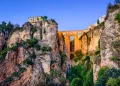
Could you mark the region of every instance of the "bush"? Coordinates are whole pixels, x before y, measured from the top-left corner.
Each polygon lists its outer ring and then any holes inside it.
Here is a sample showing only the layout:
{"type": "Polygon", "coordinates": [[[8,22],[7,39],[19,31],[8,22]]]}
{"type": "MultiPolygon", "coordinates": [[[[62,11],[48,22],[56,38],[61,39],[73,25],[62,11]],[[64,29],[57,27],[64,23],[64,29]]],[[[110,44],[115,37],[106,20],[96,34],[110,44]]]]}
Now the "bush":
{"type": "Polygon", "coordinates": [[[36,27],[32,26],[30,29],[32,33],[38,32],[37,31],[36,27]]]}
{"type": "Polygon", "coordinates": [[[38,44],[36,45],[35,46],[36,50],[41,50],[41,46],[38,44]]]}
{"type": "Polygon", "coordinates": [[[112,61],[117,61],[120,60],[116,58],[118,57],[113,56],[109,59],[112,61]]]}
{"type": "Polygon", "coordinates": [[[60,79],[63,85],[64,84],[66,83],[66,78],[62,77],[60,79]]]}
{"type": "Polygon", "coordinates": [[[47,48],[47,46],[43,46],[42,48],[42,52],[45,52],[53,50],[52,49],[52,48],[48,46],[47,48]]]}
{"type": "Polygon", "coordinates": [[[52,48],[50,47],[48,47],[48,51],[52,51],[52,48]]]}
{"type": "Polygon", "coordinates": [[[36,57],[35,53],[34,53],[28,57],[30,58],[28,59],[35,59],[36,57]]]}
{"type": "Polygon", "coordinates": [[[87,73],[87,69],[83,69],[81,72],[81,75],[84,79],[85,77],[85,76],[87,73]]]}
{"type": "Polygon", "coordinates": [[[10,48],[12,49],[10,50],[17,51],[18,47],[17,43],[15,44],[10,48]]]}
{"type": "Polygon", "coordinates": [[[34,45],[38,43],[38,40],[35,38],[31,39],[27,39],[27,44],[28,42],[29,47],[34,47],[34,45]]]}
{"type": "Polygon", "coordinates": [[[28,59],[27,59],[23,61],[23,64],[27,66],[29,65],[33,65],[34,63],[32,60],[28,59]]]}
{"type": "Polygon", "coordinates": [[[100,54],[100,50],[97,50],[95,53],[95,55],[99,55],[100,54]]]}
{"type": "Polygon", "coordinates": [[[120,23],[120,11],[117,15],[116,13],[115,20],[119,22],[117,23],[120,23]]]}
{"type": "Polygon", "coordinates": [[[73,65],[70,69],[70,70],[67,75],[67,79],[71,82],[74,78],[78,78],[78,77],[82,78],[81,73],[81,72],[83,69],[81,65],[79,63],[78,65],[73,67],[73,65]]]}
{"type": "Polygon", "coordinates": [[[75,51],[76,58],[77,57],[81,59],[83,56],[82,51],[80,50],[79,50],[75,51]]]}
{"type": "Polygon", "coordinates": [[[93,80],[93,69],[91,69],[87,74],[85,77],[85,79],[83,85],[84,86],[93,86],[94,85],[93,80]]]}
{"type": "Polygon", "coordinates": [[[74,62],[77,62],[81,59],[79,57],[75,57],[74,60],[74,62]]]}
{"type": "Polygon", "coordinates": [[[116,68],[112,68],[110,69],[106,69],[108,70],[104,71],[104,75],[102,72],[102,75],[98,77],[98,79],[95,85],[96,86],[106,86],[106,84],[109,79],[109,78],[113,78],[117,79],[120,75],[120,70],[114,69],[116,68]]]}
{"type": "Polygon", "coordinates": [[[41,41],[43,37],[42,34],[42,29],[40,29],[40,37],[41,41]]]}
{"type": "Polygon", "coordinates": [[[62,67],[65,61],[67,56],[65,55],[67,54],[62,53],[61,56],[61,67],[62,67]]]}
{"type": "Polygon", "coordinates": [[[106,86],[118,86],[117,81],[117,79],[111,78],[110,77],[106,84],[106,86]]]}
{"type": "Polygon", "coordinates": [[[113,47],[115,48],[119,48],[120,46],[120,40],[118,40],[113,42],[112,43],[113,47]]]}
{"type": "Polygon", "coordinates": [[[12,77],[7,77],[9,78],[6,78],[4,82],[7,83],[9,83],[13,81],[12,77]]]}
{"type": "Polygon", "coordinates": [[[20,75],[20,73],[18,72],[14,72],[12,75],[12,76],[19,77],[20,75]]]}
{"type": "Polygon", "coordinates": [[[70,86],[82,86],[83,82],[82,79],[78,78],[74,78],[70,84],[70,86]]]}
{"type": "Polygon", "coordinates": [[[105,74],[103,73],[109,69],[109,68],[105,66],[106,67],[102,67],[99,71],[98,74],[98,78],[99,78],[105,74]]]}
{"type": "Polygon", "coordinates": [[[47,51],[47,47],[45,46],[42,47],[42,52],[46,52],[47,51]]]}
{"type": "Polygon", "coordinates": [[[120,75],[117,80],[118,85],[120,85],[120,75]]]}
{"type": "Polygon", "coordinates": [[[9,52],[10,48],[8,48],[10,47],[6,48],[2,51],[0,53],[0,58],[1,60],[5,60],[5,56],[6,56],[8,50],[9,52]]]}
{"type": "Polygon", "coordinates": [[[61,75],[62,74],[58,71],[54,69],[53,68],[50,72],[50,77],[60,77],[61,75]]]}
{"type": "Polygon", "coordinates": [[[20,73],[22,73],[26,71],[26,68],[25,67],[21,67],[20,69],[20,73]]]}

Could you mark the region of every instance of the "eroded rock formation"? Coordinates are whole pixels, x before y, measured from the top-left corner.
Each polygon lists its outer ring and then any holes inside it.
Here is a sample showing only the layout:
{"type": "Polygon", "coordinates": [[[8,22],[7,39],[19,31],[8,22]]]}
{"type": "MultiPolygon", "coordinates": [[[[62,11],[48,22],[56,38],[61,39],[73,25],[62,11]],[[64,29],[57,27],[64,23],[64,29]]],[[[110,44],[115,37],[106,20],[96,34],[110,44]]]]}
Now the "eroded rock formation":
{"type": "MultiPolygon", "coordinates": [[[[34,26],[32,25],[28,22],[24,24],[22,29],[14,31],[9,38],[8,41],[7,45],[9,48],[5,57],[5,60],[0,63],[0,79],[1,85],[6,86],[37,86],[37,85],[41,86],[45,86],[47,82],[46,80],[47,78],[52,77],[52,81],[48,81],[56,84],[61,84],[60,78],[61,77],[64,77],[63,74],[64,74],[61,70],[61,58],[60,56],[57,42],[58,38],[57,31],[58,33],[57,24],[55,21],[49,20],[45,20],[47,21],[42,21],[35,24],[34,26]],[[59,76],[54,76],[56,75],[50,76],[50,72],[53,70],[56,71],[60,73],[60,77],[59,76]]],[[[3,35],[1,32],[0,41],[4,41],[3,35]],[[1,39],[2,37],[3,39],[1,39]]],[[[1,45],[3,45],[2,43],[1,45]]]]}
{"type": "Polygon", "coordinates": [[[120,34],[120,31],[119,33],[120,26],[117,20],[115,20],[116,15],[120,12],[120,5],[118,4],[119,5],[115,5],[109,8],[108,9],[106,19],[104,24],[104,28],[101,34],[100,39],[100,54],[99,54],[95,57],[95,61],[93,66],[94,72],[94,81],[98,80],[97,79],[97,76],[98,72],[100,69],[101,68],[106,66],[112,68],[112,67],[119,68],[120,68],[120,64],[119,60],[120,58],[119,53],[120,55],[119,49],[120,44],[119,46],[119,44],[120,40],[119,42],[120,38],[119,40],[120,36],[119,38],[120,34]]]}

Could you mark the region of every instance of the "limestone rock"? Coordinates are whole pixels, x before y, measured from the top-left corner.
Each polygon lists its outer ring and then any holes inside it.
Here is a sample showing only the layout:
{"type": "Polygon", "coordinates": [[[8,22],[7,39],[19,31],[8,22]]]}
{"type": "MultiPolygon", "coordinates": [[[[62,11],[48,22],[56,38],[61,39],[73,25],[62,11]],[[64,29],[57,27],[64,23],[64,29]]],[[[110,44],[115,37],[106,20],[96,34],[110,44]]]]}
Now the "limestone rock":
{"type": "Polygon", "coordinates": [[[0,51],[1,51],[5,43],[5,36],[4,32],[0,31],[0,51]]]}
{"type": "MultiPolygon", "coordinates": [[[[102,32],[100,41],[101,43],[100,42],[101,46],[101,50],[102,48],[101,53],[101,67],[104,66],[114,67],[116,68],[120,67],[119,61],[115,61],[115,62],[111,60],[111,58],[120,59],[120,55],[119,55],[120,53],[118,49],[116,48],[115,47],[115,43],[120,40],[119,37],[120,36],[119,27],[120,27],[118,23],[117,22],[116,20],[115,22],[115,17],[118,12],[120,12],[120,10],[118,9],[113,12],[109,13],[108,12],[108,16],[106,21],[105,22],[105,27],[103,31],[102,32]]],[[[117,47],[119,47],[118,45],[117,47]]]]}

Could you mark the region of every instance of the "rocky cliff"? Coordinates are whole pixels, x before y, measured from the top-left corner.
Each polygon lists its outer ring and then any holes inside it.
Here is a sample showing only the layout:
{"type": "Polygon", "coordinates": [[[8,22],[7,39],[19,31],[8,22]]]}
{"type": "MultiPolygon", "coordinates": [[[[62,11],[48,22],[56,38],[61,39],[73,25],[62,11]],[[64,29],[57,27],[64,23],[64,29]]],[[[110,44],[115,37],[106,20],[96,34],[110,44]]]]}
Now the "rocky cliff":
{"type": "Polygon", "coordinates": [[[97,26],[93,26],[89,27],[87,32],[84,32],[81,36],[79,40],[80,40],[80,50],[81,50],[83,54],[87,54],[91,56],[92,54],[93,56],[95,52],[98,48],[98,43],[99,45],[98,41],[99,43],[101,33],[104,26],[104,22],[103,22],[97,26]]]}
{"type": "Polygon", "coordinates": [[[106,19],[104,24],[104,28],[101,34],[100,39],[100,53],[96,55],[93,67],[94,71],[94,79],[96,82],[97,78],[97,74],[100,69],[101,68],[106,66],[111,68],[113,67],[118,68],[120,67],[120,63],[119,61],[120,57],[119,46],[120,39],[119,38],[120,34],[119,29],[120,29],[120,25],[118,21],[117,22],[116,17],[120,11],[120,5],[118,4],[119,5],[109,6],[107,13],[106,19]]]}
{"type": "MultiPolygon", "coordinates": [[[[16,30],[13,31],[9,37],[8,41],[7,42],[7,46],[1,53],[1,57],[4,59],[1,59],[0,68],[0,86],[45,86],[46,84],[50,84],[55,83],[53,84],[59,85],[62,83],[61,78],[63,78],[65,77],[65,73],[61,71],[61,57],[59,53],[58,45],[57,40],[58,40],[58,36],[57,34],[58,30],[57,23],[54,21],[50,20],[46,20],[36,23],[34,26],[32,25],[28,22],[23,25],[22,29],[16,30]],[[4,57],[3,55],[4,53],[4,57]]],[[[2,50],[2,48],[5,40],[4,38],[4,34],[0,33],[0,46],[2,50]]]]}

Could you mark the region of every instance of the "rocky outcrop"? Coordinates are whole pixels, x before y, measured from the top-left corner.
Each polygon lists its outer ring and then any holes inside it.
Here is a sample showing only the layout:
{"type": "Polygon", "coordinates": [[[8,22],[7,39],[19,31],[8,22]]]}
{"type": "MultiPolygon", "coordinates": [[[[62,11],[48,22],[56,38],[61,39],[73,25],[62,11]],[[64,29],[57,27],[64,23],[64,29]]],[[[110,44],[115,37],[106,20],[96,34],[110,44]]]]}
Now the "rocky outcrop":
{"type": "Polygon", "coordinates": [[[3,31],[0,31],[0,51],[1,51],[5,43],[5,35],[3,31]]]}
{"type": "Polygon", "coordinates": [[[58,30],[57,23],[54,21],[50,20],[46,20],[36,23],[34,26],[32,25],[28,22],[24,24],[22,29],[18,30],[14,30],[8,40],[8,42],[7,46],[10,47],[9,51],[8,51],[4,61],[0,64],[1,67],[0,72],[0,79],[1,85],[16,86],[43,86],[43,84],[46,85],[47,83],[46,79],[50,77],[51,79],[51,76],[50,75],[52,70],[57,71],[60,75],[60,77],[53,75],[52,77],[52,81],[49,81],[55,84],[61,84],[60,78],[63,74],[62,75],[61,66],[61,58],[59,53],[58,42],[57,44],[58,36],[57,34],[58,30]]]}
{"type": "Polygon", "coordinates": [[[107,66],[111,68],[112,67],[119,68],[120,66],[120,57],[119,53],[120,54],[119,50],[120,36],[119,38],[120,34],[119,28],[120,30],[120,25],[115,19],[116,15],[120,12],[120,5],[113,5],[115,6],[108,7],[107,15],[105,19],[106,19],[104,23],[104,28],[101,34],[100,39],[100,54],[99,54],[96,56],[95,57],[94,66],[93,64],[94,77],[94,81],[98,80],[97,79],[98,71],[99,71],[101,67],[107,66]]]}
{"type": "MultiPolygon", "coordinates": [[[[114,61],[114,59],[120,59],[119,44],[120,36],[119,38],[120,34],[120,30],[119,32],[120,26],[116,20],[115,21],[115,16],[116,16],[118,12],[120,12],[119,8],[113,11],[114,12],[109,12],[109,10],[115,9],[114,8],[113,6],[112,8],[108,10],[108,12],[107,18],[105,22],[105,27],[102,33],[100,41],[101,43],[100,42],[101,50],[101,67],[104,66],[108,66],[117,68],[120,67],[119,60],[114,61]]],[[[117,8],[119,6],[118,4],[117,8]]]]}
{"type": "Polygon", "coordinates": [[[89,27],[88,31],[82,34],[80,38],[80,50],[81,50],[83,54],[94,55],[95,52],[98,48],[98,41],[99,43],[101,33],[104,25],[101,23],[101,24],[97,26],[93,26],[89,27]]]}

